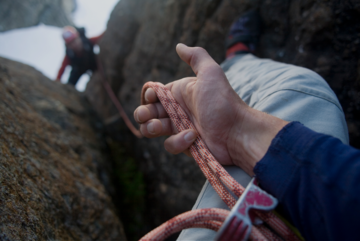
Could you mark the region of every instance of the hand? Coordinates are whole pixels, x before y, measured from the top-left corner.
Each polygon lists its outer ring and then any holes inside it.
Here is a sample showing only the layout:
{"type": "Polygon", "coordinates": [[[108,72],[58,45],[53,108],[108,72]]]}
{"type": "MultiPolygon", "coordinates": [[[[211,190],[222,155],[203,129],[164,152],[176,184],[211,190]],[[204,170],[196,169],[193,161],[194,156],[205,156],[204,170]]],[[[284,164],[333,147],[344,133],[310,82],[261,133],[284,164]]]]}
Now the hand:
{"type": "MultiPolygon", "coordinates": [[[[241,167],[250,174],[257,161],[261,160],[273,138],[283,126],[282,120],[252,109],[245,104],[231,87],[224,73],[220,67],[208,54],[203,48],[191,48],[179,43],[176,49],[181,59],[191,66],[197,77],[191,77],[172,82],[166,85],[174,97],[185,111],[210,150],[217,160],[224,165],[236,165],[241,167]],[[270,129],[265,131],[264,127],[273,122],[268,120],[273,118],[277,119],[274,131],[270,129]]],[[[197,132],[189,129],[178,134],[161,104],[159,103],[154,90],[148,89],[145,94],[145,98],[149,104],[138,107],[134,113],[135,120],[141,124],[140,130],[145,137],[151,138],[166,135],[171,135],[164,143],[166,149],[171,153],[176,154],[187,150],[197,136],[197,132]]]]}
{"type": "MultiPolygon", "coordinates": [[[[183,108],[214,155],[218,159],[221,164],[230,165],[234,164],[228,152],[227,146],[232,128],[237,127],[242,114],[238,111],[248,107],[238,96],[233,90],[229,84],[224,73],[220,67],[208,54],[203,48],[190,48],[184,45],[179,44],[176,49],[181,59],[191,66],[197,77],[185,78],[168,84],[166,87],[170,89],[173,96],[183,108]]],[[[165,140],[165,148],[170,152],[175,154],[186,150],[196,138],[196,131],[185,131],[176,135],[176,131],[162,106],[158,101],[155,92],[149,88],[145,94],[145,98],[149,100],[149,105],[139,107],[135,112],[135,118],[139,123],[143,123],[140,128],[144,136],[150,138],[165,135],[174,135],[165,140]]]]}

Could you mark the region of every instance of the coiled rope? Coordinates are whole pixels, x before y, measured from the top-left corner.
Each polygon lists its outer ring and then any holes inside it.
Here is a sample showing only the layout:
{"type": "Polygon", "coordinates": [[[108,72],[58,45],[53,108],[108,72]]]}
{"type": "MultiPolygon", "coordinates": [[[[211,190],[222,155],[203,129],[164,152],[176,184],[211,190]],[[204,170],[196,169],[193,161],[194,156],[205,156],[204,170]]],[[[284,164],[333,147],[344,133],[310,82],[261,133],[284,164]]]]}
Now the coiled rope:
{"type": "MultiPolygon", "coordinates": [[[[227,172],[215,159],[200,136],[199,136],[191,146],[190,151],[195,160],[208,180],[220,197],[230,209],[235,205],[236,201],[232,194],[228,191],[230,190],[238,199],[245,189],[232,177],[227,172]]],[[[217,231],[224,221],[223,217],[228,215],[230,211],[214,208],[209,209],[195,210],[179,215],[163,224],[140,239],[141,241],[150,240],[163,240],[172,234],[186,228],[192,228],[196,227],[207,228],[217,231]]],[[[156,93],[159,99],[167,113],[179,132],[189,129],[197,130],[181,107],[173,97],[170,91],[162,83],[147,82],[143,87],[141,97],[142,104],[145,104],[145,93],[148,88],[152,88],[156,93]]],[[[283,223],[283,221],[272,212],[266,212],[255,211],[256,216],[268,224],[276,233],[276,234],[262,224],[253,226],[250,235],[250,239],[255,240],[281,240],[279,236],[286,240],[300,240],[292,231],[292,230],[283,223]]]]}

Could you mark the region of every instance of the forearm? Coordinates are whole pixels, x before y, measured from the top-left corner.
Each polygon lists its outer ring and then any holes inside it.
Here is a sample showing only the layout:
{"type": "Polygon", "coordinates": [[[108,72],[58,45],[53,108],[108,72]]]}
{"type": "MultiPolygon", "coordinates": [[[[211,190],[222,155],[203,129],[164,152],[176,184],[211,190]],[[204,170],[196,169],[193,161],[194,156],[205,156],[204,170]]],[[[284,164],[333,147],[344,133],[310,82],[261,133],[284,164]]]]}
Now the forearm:
{"type": "Polygon", "coordinates": [[[56,79],[56,80],[60,80],[64,72],[66,65],[64,68],[62,65],[58,72],[56,79]]]}
{"type": "Polygon", "coordinates": [[[238,112],[239,119],[238,124],[232,128],[230,137],[228,141],[228,147],[229,153],[234,163],[241,168],[251,176],[254,176],[253,170],[257,162],[261,160],[267,152],[271,142],[277,134],[288,122],[262,112],[256,110],[249,107],[245,108],[243,106],[239,106],[239,114],[238,112]]]}
{"type": "Polygon", "coordinates": [[[279,200],[287,215],[293,223],[307,240],[349,240],[360,239],[357,230],[357,216],[360,212],[360,189],[358,184],[360,180],[360,151],[341,143],[338,139],[314,132],[298,123],[291,123],[281,130],[272,142],[267,153],[257,164],[254,169],[257,178],[264,189],[273,195],[279,200]]]}
{"type": "Polygon", "coordinates": [[[228,143],[229,153],[235,164],[252,176],[255,174],[262,187],[277,198],[291,221],[300,231],[305,238],[310,240],[333,239],[337,240],[346,239],[359,239],[356,226],[357,216],[360,212],[360,164],[360,151],[344,144],[336,138],[314,132],[298,123],[289,123],[280,119],[250,108],[239,107],[240,112],[239,125],[233,127],[228,143]]]}
{"type": "Polygon", "coordinates": [[[98,36],[94,37],[93,37],[89,39],[90,41],[93,45],[98,44],[98,43],[103,36],[105,32],[104,32],[98,36]]]}
{"type": "Polygon", "coordinates": [[[60,80],[65,70],[66,66],[70,64],[69,58],[66,56],[65,56],[62,63],[57,75],[56,79],[59,80],[60,80]]]}

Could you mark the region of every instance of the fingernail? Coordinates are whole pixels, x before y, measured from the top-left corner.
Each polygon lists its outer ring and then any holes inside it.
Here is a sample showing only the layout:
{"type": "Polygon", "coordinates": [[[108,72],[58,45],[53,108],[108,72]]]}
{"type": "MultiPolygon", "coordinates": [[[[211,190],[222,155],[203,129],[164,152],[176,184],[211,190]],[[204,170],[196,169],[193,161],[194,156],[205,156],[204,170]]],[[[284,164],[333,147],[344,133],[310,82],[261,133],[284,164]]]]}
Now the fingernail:
{"type": "Polygon", "coordinates": [[[147,94],[146,93],[150,90],[148,89],[147,89],[144,96],[146,102],[150,102],[149,101],[147,97],[147,94]]]}
{"type": "Polygon", "coordinates": [[[147,126],[147,129],[150,134],[155,134],[154,131],[155,133],[154,128],[154,124],[153,123],[149,123],[147,126]]]}
{"type": "Polygon", "coordinates": [[[188,46],[182,43],[178,43],[177,45],[179,46],[182,45],[188,47],[188,46]]]}
{"type": "Polygon", "coordinates": [[[138,109],[136,109],[134,115],[135,118],[138,123],[140,123],[140,121],[138,115],[138,109]]]}
{"type": "Polygon", "coordinates": [[[185,134],[184,138],[186,142],[193,142],[196,138],[196,136],[194,132],[192,131],[190,132],[189,132],[186,134],[185,134]]]}

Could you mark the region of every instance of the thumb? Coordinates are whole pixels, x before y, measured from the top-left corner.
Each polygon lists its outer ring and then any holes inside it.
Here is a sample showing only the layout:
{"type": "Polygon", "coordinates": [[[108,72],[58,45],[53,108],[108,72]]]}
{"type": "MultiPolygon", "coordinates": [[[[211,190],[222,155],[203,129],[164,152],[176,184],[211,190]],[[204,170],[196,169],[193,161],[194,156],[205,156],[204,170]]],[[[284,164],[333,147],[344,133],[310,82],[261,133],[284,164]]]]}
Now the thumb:
{"type": "Polygon", "coordinates": [[[219,68],[220,70],[220,67],[212,58],[207,52],[206,50],[200,47],[189,47],[183,44],[179,43],[176,47],[176,50],[180,58],[186,63],[190,66],[196,75],[201,74],[207,71],[215,68],[215,69],[219,68]]]}

